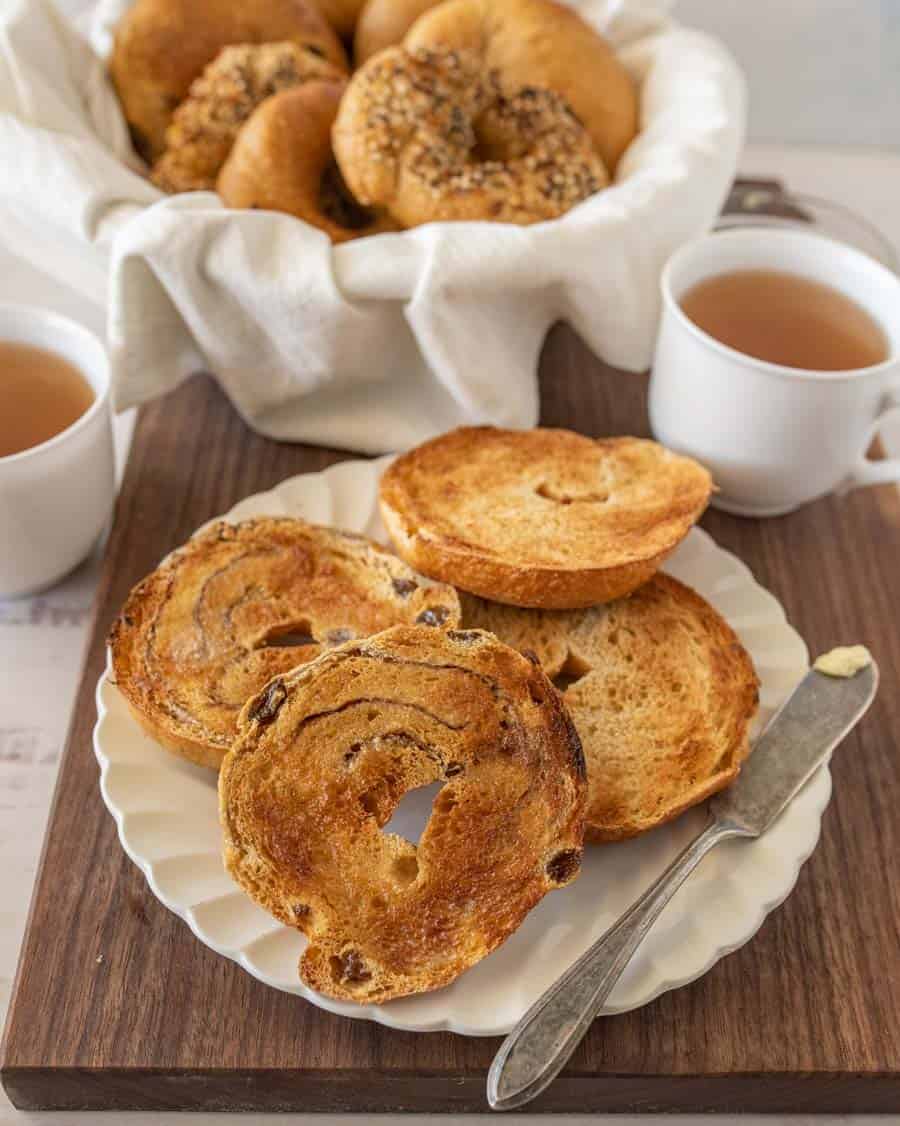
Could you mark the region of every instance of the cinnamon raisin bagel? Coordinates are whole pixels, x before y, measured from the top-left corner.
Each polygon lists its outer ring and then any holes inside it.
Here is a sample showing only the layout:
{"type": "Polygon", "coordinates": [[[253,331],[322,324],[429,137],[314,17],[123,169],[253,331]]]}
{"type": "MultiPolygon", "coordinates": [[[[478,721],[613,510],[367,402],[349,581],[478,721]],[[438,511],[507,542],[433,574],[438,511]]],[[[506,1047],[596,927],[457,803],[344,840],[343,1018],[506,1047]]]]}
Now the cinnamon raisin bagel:
{"type": "Polygon", "coordinates": [[[758,681],[750,657],[729,625],[700,595],[671,577],[659,574],[626,598],[605,605],[570,611],[537,611],[502,605],[466,595],[462,599],[464,626],[490,630],[508,645],[537,654],[547,675],[557,677],[584,750],[588,770],[587,838],[599,842],[633,837],[669,820],[733,782],[749,749],[749,731],[758,703],[758,681]]]}
{"type": "Polygon", "coordinates": [[[416,21],[403,41],[408,50],[445,48],[476,53],[482,71],[497,71],[504,93],[526,86],[548,87],[564,98],[587,130],[610,175],[638,129],[638,100],[634,84],[609,44],[570,7],[550,0],[447,0],[430,9],[416,21]]]}
{"type": "Polygon", "coordinates": [[[342,81],[313,81],[278,94],[262,103],[242,128],[215,186],[228,207],[269,209],[289,213],[325,231],[334,243],[397,229],[397,225],[384,213],[374,212],[359,205],[343,181],[332,152],[331,129],[345,85],[342,81]]]}
{"type": "Polygon", "coordinates": [[[228,45],[293,42],[343,70],[347,60],[339,38],[315,6],[303,0],[154,0],[136,0],[117,25],[109,67],[110,76],[117,93],[137,151],[152,164],[165,149],[165,132],[174,112],[204,68],[228,45]]]}
{"type": "Polygon", "coordinates": [[[713,484],[707,471],[691,458],[679,456],[652,441],[627,437],[594,440],[566,430],[540,429],[525,431],[467,427],[451,431],[406,453],[391,464],[380,481],[381,515],[399,554],[421,572],[497,602],[548,609],[569,609],[609,601],[627,593],[649,580],[706,508],[713,484]]]}
{"type": "Polygon", "coordinates": [[[197,534],[133,589],[113,627],[109,640],[115,681],[138,721],[164,747],[205,766],[218,767],[232,740],[237,716],[247,699],[275,674],[284,672],[349,639],[374,633],[394,624],[419,622],[429,626],[454,626],[458,621],[458,600],[453,588],[425,584],[393,555],[362,537],[289,518],[261,518],[234,525],[219,523],[197,534]]]}
{"type": "Polygon", "coordinates": [[[218,786],[226,868],[249,895],[283,922],[303,931],[310,940],[299,966],[300,978],[315,990],[343,1000],[374,1003],[445,986],[503,942],[545,893],[574,879],[581,861],[585,780],[580,744],[558,694],[537,666],[484,632],[396,627],[361,642],[350,642],[271,682],[247,704],[240,717],[238,738],[223,764],[218,786]],[[406,791],[444,780],[418,845],[384,829],[406,791]]]}
{"type": "Polygon", "coordinates": [[[151,180],[167,193],[213,189],[218,175],[243,124],[264,100],[281,91],[314,79],[343,82],[343,75],[336,67],[319,56],[291,41],[281,43],[243,44],[224,48],[192,84],[186,98],[176,110],[166,131],[165,150],[151,171],[151,180]]]}
{"type": "Polygon", "coordinates": [[[491,74],[483,71],[471,53],[442,50],[407,50],[395,46],[374,57],[351,77],[333,128],[334,152],[346,183],[361,204],[385,208],[402,226],[409,227],[432,221],[487,220],[525,224],[555,218],[606,184],[606,172],[587,134],[562,98],[548,90],[527,86],[505,95],[491,74]]]}

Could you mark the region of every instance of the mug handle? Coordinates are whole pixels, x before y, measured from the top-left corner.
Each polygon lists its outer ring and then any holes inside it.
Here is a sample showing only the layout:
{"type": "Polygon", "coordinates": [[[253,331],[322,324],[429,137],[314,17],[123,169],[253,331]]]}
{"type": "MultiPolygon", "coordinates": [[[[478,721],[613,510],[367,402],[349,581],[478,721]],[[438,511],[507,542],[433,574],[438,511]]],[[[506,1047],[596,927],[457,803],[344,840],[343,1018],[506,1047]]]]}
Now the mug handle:
{"type": "Polygon", "coordinates": [[[900,482],[900,458],[874,460],[866,457],[866,451],[885,423],[892,418],[900,419],[900,384],[886,392],[884,408],[871,426],[857,465],[851,472],[845,484],[845,491],[865,486],[900,482]]]}

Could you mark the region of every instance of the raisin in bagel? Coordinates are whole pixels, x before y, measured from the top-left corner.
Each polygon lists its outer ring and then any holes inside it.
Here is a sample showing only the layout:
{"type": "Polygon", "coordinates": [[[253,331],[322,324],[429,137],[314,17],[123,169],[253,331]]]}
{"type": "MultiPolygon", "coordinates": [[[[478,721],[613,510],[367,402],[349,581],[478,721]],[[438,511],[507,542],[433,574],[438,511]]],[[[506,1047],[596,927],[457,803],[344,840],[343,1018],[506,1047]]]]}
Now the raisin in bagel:
{"type": "Polygon", "coordinates": [[[237,741],[224,761],[219,784],[226,868],[249,895],[283,922],[303,930],[310,942],[300,962],[300,978],[317,991],[341,999],[370,1004],[446,985],[504,941],[545,893],[574,879],[580,866],[585,785],[580,744],[558,693],[537,666],[483,631],[441,631],[399,626],[363,641],[348,643],[271,682],[242,710],[237,741]],[[405,791],[446,779],[418,845],[383,830],[405,791]]]}
{"type": "Polygon", "coordinates": [[[580,737],[587,765],[589,789],[586,833],[588,840],[609,841],[634,836],[669,820],[733,782],[749,749],[749,730],[758,703],[758,681],[750,659],[731,628],[702,597],[669,576],[657,575],[630,596],[605,606],[572,611],[535,611],[500,605],[463,595],[463,624],[490,630],[509,645],[536,653],[548,675],[568,684],[563,696],[580,737]]]}
{"type": "Polygon", "coordinates": [[[383,519],[399,554],[419,571],[495,601],[530,607],[566,609],[610,601],[636,588],[651,577],[704,511],[711,492],[711,477],[696,461],[675,455],[653,441],[631,438],[593,440],[566,430],[514,431],[485,427],[457,429],[422,445],[397,459],[384,473],[379,491],[383,519]]]}
{"type": "Polygon", "coordinates": [[[276,674],[310,660],[328,648],[401,622],[454,626],[458,621],[458,599],[452,588],[424,584],[398,558],[362,537],[288,518],[261,518],[234,525],[219,523],[197,534],[133,589],[113,627],[110,642],[115,681],[139,722],[159,743],[193,761],[217,768],[231,743],[238,714],[247,699],[276,674]]]}
{"type": "Polygon", "coordinates": [[[397,229],[397,225],[386,215],[359,206],[344,183],[332,154],[331,129],[344,89],[344,82],[314,81],[276,95],[259,106],[241,130],[231,152],[220,173],[216,187],[224,203],[230,207],[275,210],[291,214],[323,230],[334,243],[397,229]]]}
{"type": "Polygon", "coordinates": [[[606,171],[587,134],[564,100],[551,91],[528,86],[502,93],[492,73],[483,71],[475,55],[446,50],[407,50],[395,46],[374,57],[352,76],[332,130],[334,151],[344,179],[355,197],[364,205],[384,208],[405,228],[433,221],[489,220],[527,224],[557,217],[607,184],[606,171]]]}
{"type": "Polygon", "coordinates": [[[528,86],[547,87],[563,97],[586,128],[610,175],[614,172],[620,157],[638,129],[638,98],[634,84],[609,44],[568,6],[547,0],[436,0],[370,0],[360,18],[355,47],[357,63],[390,45],[402,42],[409,50],[444,48],[475,52],[482,71],[496,71],[505,92],[528,86]]]}
{"type": "Polygon", "coordinates": [[[241,127],[264,100],[281,91],[315,79],[343,82],[342,72],[318,55],[291,41],[281,43],[245,44],[224,48],[191,85],[188,95],[176,110],[166,131],[166,149],[151,171],[151,180],[167,193],[212,189],[241,127]]]}
{"type": "Polygon", "coordinates": [[[166,129],[177,107],[187,95],[192,83],[225,46],[291,41],[343,70],[347,59],[337,35],[315,7],[303,0],[154,0],[136,0],[117,25],[109,67],[110,75],[117,93],[137,151],[152,164],[164,151],[166,129]]]}

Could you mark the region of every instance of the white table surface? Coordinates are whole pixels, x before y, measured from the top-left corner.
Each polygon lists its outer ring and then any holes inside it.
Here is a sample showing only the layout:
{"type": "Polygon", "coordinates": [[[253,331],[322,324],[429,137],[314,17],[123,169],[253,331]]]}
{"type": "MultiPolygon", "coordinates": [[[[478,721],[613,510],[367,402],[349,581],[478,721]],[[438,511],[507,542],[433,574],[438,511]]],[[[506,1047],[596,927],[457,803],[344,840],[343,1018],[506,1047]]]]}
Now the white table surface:
{"type": "MultiPolygon", "coordinates": [[[[95,557],[53,590],[30,599],[0,603],[0,799],[0,1020],[5,1015],[51,796],[77,682],[100,561],[95,557]]],[[[829,197],[861,211],[900,247],[900,155],[884,151],[758,146],[749,147],[741,164],[744,173],[780,176],[795,189],[829,197]]],[[[0,248],[0,299],[43,304],[80,319],[102,332],[102,308],[83,301],[0,248]]],[[[0,1125],[87,1126],[98,1121],[98,1114],[19,1113],[0,1092],[0,1125]]],[[[225,1126],[236,1121],[234,1115],[202,1114],[187,1116],[140,1113],[113,1116],[125,1126],[145,1126],[150,1123],[184,1121],[192,1126],[225,1126]]],[[[245,1114],[240,1122],[281,1124],[288,1118],[338,1123],[365,1120],[355,1116],[286,1116],[245,1114]]],[[[116,419],[120,464],[131,432],[132,417],[116,419]]],[[[719,1116],[696,1118],[706,1126],[721,1122],[755,1123],[757,1119],[719,1116]]],[[[506,1122],[540,1121],[537,1116],[517,1115],[504,1117],[506,1122]]],[[[900,454],[900,434],[890,436],[890,445],[900,454]]],[[[443,1116],[436,1120],[449,1124],[462,1119],[443,1116]]],[[[468,1116],[465,1121],[488,1120],[486,1116],[468,1116]]],[[[392,1116],[377,1119],[386,1124],[398,1120],[392,1116]]],[[[789,1121],[799,1123],[812,1119],[793,1116],[789,1121]]],[[[781,1119],[766,1118],[757,1121],[777,1124],[781,1119]]],[[[621,1118],[623,1123],[645,1119],[621,1118]]],[[[850,1116],[833,1121],[855,1121],[850,1116]]]]}

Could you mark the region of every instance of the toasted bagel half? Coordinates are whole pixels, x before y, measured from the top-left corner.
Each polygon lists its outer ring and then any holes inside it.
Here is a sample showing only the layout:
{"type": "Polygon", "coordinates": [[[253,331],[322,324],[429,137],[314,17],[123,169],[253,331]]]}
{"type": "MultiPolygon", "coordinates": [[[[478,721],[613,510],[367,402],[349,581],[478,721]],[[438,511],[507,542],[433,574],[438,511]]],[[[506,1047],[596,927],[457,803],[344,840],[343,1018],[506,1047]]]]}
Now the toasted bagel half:
{"type": "Polygon", "coordinates": [[[273,676],[316,658],[324,650],[402,622],[451,627],[458,623],[459,603],[454,589],[425,582],[392,554],[362,536],[309,524],[297,518],[258,518],[235,525],[220,522],[194,536],[132,590],[111,632],[110,643],[115,680],[139,722],[164,747],[200,764],[218,768],[233,739],[237,716],[245,702],[273,676]]]}
{"type": "Polygon", "coordinates": [[[391,464],[381,479],[380,500],[383,519],[400,556],[422,573],[495,601],[527,607],[567,609],[610,601],[635,589],[650,578],[696,522],[708,503],[713,483],[708,472],[692,459],[679,456],[652,441],[627,437],[594,440],[566,430],[544,429],[517,431],[482,427],[457,429],[414,448],[391,464]]]}

